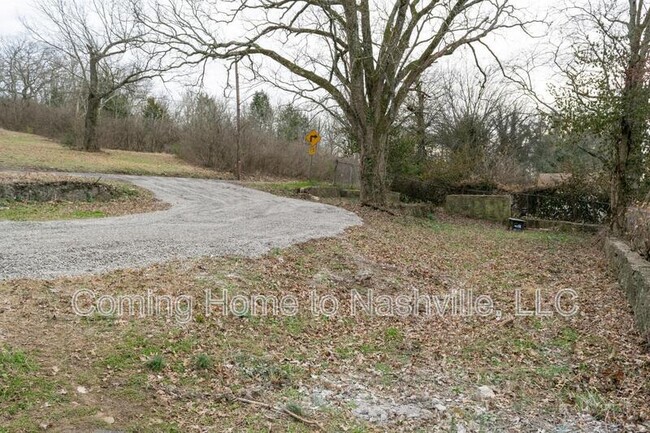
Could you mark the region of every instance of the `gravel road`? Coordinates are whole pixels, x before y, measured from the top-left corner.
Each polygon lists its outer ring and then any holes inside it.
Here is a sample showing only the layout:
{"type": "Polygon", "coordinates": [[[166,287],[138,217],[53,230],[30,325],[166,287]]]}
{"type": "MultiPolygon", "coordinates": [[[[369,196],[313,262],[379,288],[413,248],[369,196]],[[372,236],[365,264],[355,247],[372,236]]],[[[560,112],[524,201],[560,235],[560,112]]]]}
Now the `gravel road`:
{"type": "Polygon", "coordinates": [[[49,278],[103,272],[111,269],[140,267],[177,258],[235,255],[244,256],[259,256],[274,248],[281,248],[312,239],[337,235],[348,227],[361,224],[360,218],[352,213],[336,207],[300,200],[284,198],[233,184],[214,180],[112,175],[101,175],[102,177],[128,181],[150,190],[160,199],[173,205],[169,210],[150,213],[98,219],[43,222],[20,222],[0,221],[0,280],[19,278],[49,278]]]}

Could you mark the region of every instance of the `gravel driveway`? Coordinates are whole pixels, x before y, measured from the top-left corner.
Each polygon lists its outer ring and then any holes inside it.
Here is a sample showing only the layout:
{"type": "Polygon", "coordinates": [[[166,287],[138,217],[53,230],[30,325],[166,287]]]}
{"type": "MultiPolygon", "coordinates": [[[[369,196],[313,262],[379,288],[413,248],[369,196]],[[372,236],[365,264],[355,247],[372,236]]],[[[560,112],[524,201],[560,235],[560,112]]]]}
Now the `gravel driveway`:
{"type": "Polygon", "coordinates": [[[312,239],[337,235],[348,227],[361,224],[361,219],[354,214],[336,207],[300,200],[284,198],[233,184],[214,180],[112,175],[101,175],[102,177],[128,181],[150,190],[160,199],[173,205],[170,209],[158,212],[99,219],[41,222],[20,222],[0,221],[0,280],[26,277],[31,278],[48,278],[100,272],[113,269],[139,267],[176,258],[231,255],[258,256],[276,247],[280,248],[312,239]]]}

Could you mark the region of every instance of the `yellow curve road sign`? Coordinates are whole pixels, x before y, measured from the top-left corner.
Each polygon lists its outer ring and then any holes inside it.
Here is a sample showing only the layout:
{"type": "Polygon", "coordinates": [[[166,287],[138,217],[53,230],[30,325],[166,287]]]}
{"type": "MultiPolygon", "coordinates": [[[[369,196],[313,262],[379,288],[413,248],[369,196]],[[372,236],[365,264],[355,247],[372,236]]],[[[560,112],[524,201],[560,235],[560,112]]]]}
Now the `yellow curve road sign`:
{"type": "Polygon", "coordinates": [[[321,137],[317,130],[314,129],[309,132],[305,137],[305,141],[308,143],[312,146],[316,146],[321,141],[321,137]]]}

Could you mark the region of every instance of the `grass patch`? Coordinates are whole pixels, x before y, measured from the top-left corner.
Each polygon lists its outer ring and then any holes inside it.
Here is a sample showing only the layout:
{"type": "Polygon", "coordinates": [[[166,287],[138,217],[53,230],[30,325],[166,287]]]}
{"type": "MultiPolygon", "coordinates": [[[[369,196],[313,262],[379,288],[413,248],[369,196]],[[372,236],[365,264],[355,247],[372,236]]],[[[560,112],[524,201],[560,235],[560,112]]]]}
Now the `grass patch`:
{"type": "Polygon", "coordinates": [[[211,369],[213,365],[213,361],[211,357],[209,355],[205,354],[200,354],[196,357],[195,362],[196,369],[203,370],[211,369]]]}
{"type": "Polygon", "coordinates": [[[553,342],[557,347],[565,349],[570,349],[573,345],[579,338],[577,331],[571,328],[563,328],[559,334],[554,340],[553,342]]]}
{"type": "Polygon", "coordinates": [[[3,130],[0,129],[0,167],[15,169],[29,169],[52,170],[68,172],[88,172],[190,177],[211,178],[222,177],[219,173],[191,165],[177,157],[169,154],[137,152],[117,150],[104,150],[100,152],[92,153],[72,150],[52,141],[36,135],[3,130]]]}
{"type": "Polygon", "coordinates": [[[158,200],[150,191],[125,182],[113,181],[95,181],[87,178],[47,174],[35,173],[12,175],[4,175],[0,174],[0,190],[5,184],[9,186],[9,194],[13,194],[11,187],[15,183],[34,185],[33,189],[26,195],[24,189],[15,200],[13,196],[0,198],[0,220],[19,221],[42,221],[97,218],[155,211],[166,209],[169,205],[158,200]],[[104,189],[101,199],[97,199],[90,190],[96,182],[104,189]],[[56,191],[68,193],[76,191],[77,195],[68,196],[71,200],[58,200],[56,191]],[[76,187],[66,190],[65,182],[76,182],[76,187]],[[41,201],[50,197],[54,199],[51,201],[41,201]],[[83,193],[86,186],[85,195],[85,199],[83,193]]]}
{"type": "Polygon", "coordinates": [[[77,205],[70,203],[29,203],[15,202],[13,203],[7,203],[0,208],[0,220],[21,221],[38,221],[55,220],[78,219],[101,218],[107,216],[105,212],[101,210],[96,210],[76,209],[77,205]]]}
{"type": "Polygon", "coordinates": [[[5,412],[11,415],[18,414],[39,404],[54,398],[54,391],[55,383],[51,380],[38,376],[39,368],[37,364],[23,352],[9,347],[0,348],[0,413],[5,412]]]}
{"type": "Polygon", "coordinates": [[[620,412],[620,408],[617,405],[610,402],[598,392],[592,390],[588,391],[576,393],[572,396],[576,405],[581,411],[592,415],[599,419],[604,419],[609,415],[620,412]]]}
{"type": "Polygon", "coordinates": [[[246,187],[257,189],[263,191],[272,193],[283,196],[297,196],[299,188],[316,187],[320,186],[325,187],[329,187],[333,186],[331,183],[319,181],[313,181],[305,180],[303,181],[271,182],[250,182],[246,183],[246,187]]]}
{"type": "Polygon", "coordinates": [[[156,354],[148,360],[147,359],[146,365],[148,369],[155,372],[159,372],[162,371],[166,364],[164,359],[162,355],[156,354]]]}

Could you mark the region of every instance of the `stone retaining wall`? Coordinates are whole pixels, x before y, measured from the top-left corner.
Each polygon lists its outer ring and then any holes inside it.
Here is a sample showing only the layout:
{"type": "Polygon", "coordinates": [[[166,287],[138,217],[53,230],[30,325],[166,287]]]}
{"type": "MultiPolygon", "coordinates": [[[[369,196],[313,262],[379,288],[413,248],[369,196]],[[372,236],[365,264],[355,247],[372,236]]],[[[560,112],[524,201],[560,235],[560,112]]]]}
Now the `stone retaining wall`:
{"type": "Polygon", "coordinates": [[[626,215],[626,226],[627,238],[629,241],[631,248],[646,258],[650,258],[650,210],[646,207],[632,206],[628,208],[626,215]]]}
{"type": "Polygon", "coordinates": [[[50,181],[42,183],[24,182],[0,183],[0,199],[15,201],[34,201],[38,202],[61,201],[108,201],[125,194],[125,192],[112,185],[104,183],[79,181],[50,181]]]}
{"type": "Polygon", "coordinates": [[[511,216],[511,211],[512,199],[510,195],[447,195],[445,202],[445,210],[449,213],[454,214],[458,214],[470,217],[500,222],[506,222],[511,216]]]}
{"type": "Polygon", "coordinates": [[[605,252],[608,259],[617,276],[620,285],[626,293],[628,301],[631,306],[634,313],[635,320],[637,328],[650,344],[650,263],[642,258],[638,253],[634,251],[624,242],[620,240],[610,238],[605,243],[605,252]]]}
{"type": "MultiPolygon", "coordinates": [[[[352,198],[360,198],[360,191],[355,189],[348,189],[335,186],[311,186],[309,187],[300,187],[297,192],[303,194],[309,194],[317,197],[326,198],[335,198],[339,197],[352,198]]],[[[400,203],[400,194],[392,191],[387,191],[386,196],[387,203],[400,203]]]]}
{"type": "Polygon", "coordinates": [[[582,232],[583,233],[598,233],[605,226],[594,224],[587,224],[564,221],[556,221],[525,217],[526,225],[527,228],[536,229],[547,229],[561,232],[574,233],[582,232]]]}

